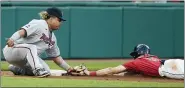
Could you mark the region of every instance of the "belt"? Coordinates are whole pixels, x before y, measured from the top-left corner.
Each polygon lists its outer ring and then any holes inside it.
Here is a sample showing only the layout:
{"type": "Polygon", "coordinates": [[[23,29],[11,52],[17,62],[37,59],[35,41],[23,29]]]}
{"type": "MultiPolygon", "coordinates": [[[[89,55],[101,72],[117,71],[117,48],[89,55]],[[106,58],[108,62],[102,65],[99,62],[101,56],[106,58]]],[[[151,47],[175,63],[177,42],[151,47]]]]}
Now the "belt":
{"type": "Polygon", "coordinates": [[[161,60],[160,63],[161,61],[161,65],[165,65],[164,64],[166,60],[161,60]]]}

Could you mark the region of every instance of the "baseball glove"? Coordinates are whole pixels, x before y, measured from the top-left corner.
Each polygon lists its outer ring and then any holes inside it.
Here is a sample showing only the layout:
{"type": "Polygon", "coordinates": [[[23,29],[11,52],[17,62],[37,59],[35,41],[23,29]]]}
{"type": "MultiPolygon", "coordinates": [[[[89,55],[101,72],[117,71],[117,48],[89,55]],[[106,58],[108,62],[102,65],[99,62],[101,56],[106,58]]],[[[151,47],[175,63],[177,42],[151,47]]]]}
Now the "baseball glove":
{"type": "Polygon", "coordinates": [[[82,76],[87,75],[83,72],[88,69],[86,67],[84,64],[82,64],[78,66],[74,66],[73,69],[68,71],[67,74],[73,76],[82,76]]]}

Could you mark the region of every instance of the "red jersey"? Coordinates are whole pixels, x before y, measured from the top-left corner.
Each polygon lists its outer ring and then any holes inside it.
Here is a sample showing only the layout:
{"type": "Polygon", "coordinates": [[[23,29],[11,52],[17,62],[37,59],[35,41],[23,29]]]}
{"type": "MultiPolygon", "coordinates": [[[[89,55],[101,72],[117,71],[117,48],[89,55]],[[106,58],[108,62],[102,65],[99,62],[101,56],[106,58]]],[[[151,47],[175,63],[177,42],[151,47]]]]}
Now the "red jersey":
{"type": "Polygon", "coordinates": [[[161,65],[160,60],[157,56],[149,55],[143,55],[139,57],[132,61],[128,62],[122,65],[128,70],[129,70],[140,73],[145,75],[154,76],[160,76],[158,70],[158,69],[160,66],[161,65]]]}

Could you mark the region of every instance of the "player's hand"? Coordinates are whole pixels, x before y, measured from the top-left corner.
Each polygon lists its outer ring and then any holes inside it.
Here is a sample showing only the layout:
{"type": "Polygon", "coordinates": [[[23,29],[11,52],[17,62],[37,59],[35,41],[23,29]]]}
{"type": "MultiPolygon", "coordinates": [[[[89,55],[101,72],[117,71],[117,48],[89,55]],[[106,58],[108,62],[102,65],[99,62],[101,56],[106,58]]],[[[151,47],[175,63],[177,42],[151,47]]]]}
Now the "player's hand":
{"type": "Polygon", "coordinates": [[[6,45],[7,43],[8,47],[10,47],[14,46],[14,40],[13,40],[9,38],[9,40],[8,38],[6,45]]]}
{"type": "Polygon", "coordinates": [[[70,67],[67,71],[67,73],[75,72],[76,70],[72,67],[70,67]]]}
{"type": "Polygon", "coordinates": [[[73,77],[74,73],[73,75],[74,71],[76,74],[76,70],[72,67],[70,67],[67,71],[67,75],[72,75],[73,77]]]}
{"type": "Polygon", "coordinates": [[[79,65],[81,66],[75,66],[74,68],[72,67],[67,71],[68,75],[77,76],[81,76],[86,75],[84,71],[88,69],[83,65],[79,65]]]}

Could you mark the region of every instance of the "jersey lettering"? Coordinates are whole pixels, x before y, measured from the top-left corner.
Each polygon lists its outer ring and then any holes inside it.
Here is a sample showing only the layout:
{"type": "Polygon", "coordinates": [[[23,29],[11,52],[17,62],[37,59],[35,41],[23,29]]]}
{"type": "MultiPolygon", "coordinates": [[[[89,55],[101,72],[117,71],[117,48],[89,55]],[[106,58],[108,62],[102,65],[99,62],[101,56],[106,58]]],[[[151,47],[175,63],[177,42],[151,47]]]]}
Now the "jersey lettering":
{"type": "Polygon", "coordinates": [[[50,37],[49,39],[43,32],[42,35],[40,38],[42,40],[47,44],[48,44],[49,48],[51,48],[55,43],[55,41],[52,41],[50,37]]]}
{"type": "Polygon", "coordinates": [[[29,24],[24,27],[28,28],[30,27],[30,26],[29,24]]]}

